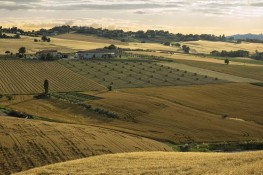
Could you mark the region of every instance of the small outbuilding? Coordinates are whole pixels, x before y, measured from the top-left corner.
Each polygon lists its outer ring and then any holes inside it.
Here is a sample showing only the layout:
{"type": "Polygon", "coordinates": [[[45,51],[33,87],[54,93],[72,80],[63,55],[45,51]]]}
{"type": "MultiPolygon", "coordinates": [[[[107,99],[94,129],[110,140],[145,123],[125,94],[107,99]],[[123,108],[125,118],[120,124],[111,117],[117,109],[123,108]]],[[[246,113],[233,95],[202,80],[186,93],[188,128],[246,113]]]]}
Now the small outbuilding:
{"type": "Polygon", "coordinates": [[[109,49],[98,49],[94,50],[80,51],[76,52],[75,57],[78,59],[86,59],[103,58],[112,58],[116,56],[114,55],[116,55],[114,51],[109,49]]]}

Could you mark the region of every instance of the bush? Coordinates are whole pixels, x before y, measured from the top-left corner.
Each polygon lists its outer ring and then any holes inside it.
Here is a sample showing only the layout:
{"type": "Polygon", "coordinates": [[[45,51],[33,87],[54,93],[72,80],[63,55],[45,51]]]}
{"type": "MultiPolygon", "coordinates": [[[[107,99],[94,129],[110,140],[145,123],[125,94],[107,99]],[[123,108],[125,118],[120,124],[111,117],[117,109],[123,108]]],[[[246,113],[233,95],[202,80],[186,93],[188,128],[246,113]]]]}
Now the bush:
{"type": "Polygon", "coordinates": [[[113,87],[110,85],[106,88],[108,88],[108,91],[112,91],[113,87]]]}

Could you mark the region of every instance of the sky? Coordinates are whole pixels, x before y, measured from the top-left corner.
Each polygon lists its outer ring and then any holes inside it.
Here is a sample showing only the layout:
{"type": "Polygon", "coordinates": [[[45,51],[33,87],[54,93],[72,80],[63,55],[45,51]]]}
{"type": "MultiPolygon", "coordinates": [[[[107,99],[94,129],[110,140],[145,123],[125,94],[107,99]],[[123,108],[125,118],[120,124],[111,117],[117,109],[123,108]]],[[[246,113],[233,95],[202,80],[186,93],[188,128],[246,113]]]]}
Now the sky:
{"type": "Polygon", "coordinates": [[[258,34],[263,33],[263,0],[173,0],[86,0],[0,0],[0,25],[5,26],[18,26],[28,30],[40,28],[49,28],[58,25],[75,25],[99,27],[114,29],[121,28],[125,30],[145,30],[149,29],[164,30],[168,30],[175,33],[193,33],[198,34],[205,33],[230,35],[235,34],[253,33],[258,34]]]}

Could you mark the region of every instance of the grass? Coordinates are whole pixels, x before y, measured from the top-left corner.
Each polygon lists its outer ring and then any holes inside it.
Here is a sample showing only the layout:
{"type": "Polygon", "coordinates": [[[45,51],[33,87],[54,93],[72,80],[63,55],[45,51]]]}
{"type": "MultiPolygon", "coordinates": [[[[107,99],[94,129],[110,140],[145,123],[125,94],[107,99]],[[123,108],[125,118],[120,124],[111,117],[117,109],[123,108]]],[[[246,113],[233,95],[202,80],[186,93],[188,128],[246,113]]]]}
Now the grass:
{"type": "Polygon", "coordinates": [[[2,77],[0,80],[1,85],[0,88],[0,94],[28,94],[41,93],[44,91],[43,84],[46,79],[49,81],[49,85],[50,92],[80,91],[99,90],[106,89],[102,86],[97,83],[69,70],[60,64],[56,62],[45,62],[35,61],[7,60],[0,60],[0,76],[2,77]]]}
{"type": "Polygon", "coordinates": [[[263,168],[262,161],[263,151],[257,152],[235,153],[225,154],[227,153],[173,153],[155,152],[133,153],[117,154],[98,156],[90,158],[71,161],[34,169],[17,174],[20,175],[24,175],[43,174],[47,175],[51,174],[57,175],[70,174],[68,175],[79,174],[90,174],[94,175],[99,174],[147,174],[177,174],[182,175],[189,174],[204,175],[213,174],[222,175],[229,174],[238,175],[261,174],[263,173],[263,168]]]}
{"type": "Polygon", "coordinates": [[[37,121],[26,119],[20,119],[1,116],[0,119],[0,126],[1,130],[0,135],[0,165],[1,163],[0,174],[8,174],[23,171],[32,168],[69,160],[77,159],[97,155],[112,153],[132,152],[139,151],[171,151],[171,148],[164,144],[148,139],[123,133],[108,129],[98,127],[68,124],[37,121]]]}
{"type": "Polygon", "coordinates": [[[119,61],[103,61],[60,61],[60,63],[68,68],[73,71],[101,84],[105,86],[109,86],[110,84],[114,88],[124,88],[143,87],[160,86],[183,85],[202,84],[217,83],[221,83],[226,82],[221,80],[215,80],[215,78],[210,77],[206,77],[202,75],[195,74],[194,72],[186,72],[183,70],[172,68],[166,66],[160,65],[155,62],[147,61],[131,61],[127,60],[119,61]]]}

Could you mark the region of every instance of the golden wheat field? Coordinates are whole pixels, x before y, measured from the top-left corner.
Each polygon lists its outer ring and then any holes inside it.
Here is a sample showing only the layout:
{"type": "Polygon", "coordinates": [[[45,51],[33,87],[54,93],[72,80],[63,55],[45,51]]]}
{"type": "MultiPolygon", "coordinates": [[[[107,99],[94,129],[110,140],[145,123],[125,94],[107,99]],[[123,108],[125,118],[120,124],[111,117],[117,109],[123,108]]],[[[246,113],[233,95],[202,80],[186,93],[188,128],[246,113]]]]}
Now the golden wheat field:
{"type": "Polygon", "coordinates": [[[93,174],[91,175],[108,174],[116,175],[119,174],[134,174],[138,175],[145,174],[171,174],[185,175],[189,174],[202,175],[210,175],[214,174],[219,175],[224,175],[228,174],[235,175],[259,175],[263,173],[263,151],[257,152],[235,153],[181,153],[159,152],[129,153],[97,156],[90,158],[71,161],[42,167],[19,173],[16,175],[34,175],[38,174],[53,175],[76,175],[74,174],[84,175],[93,174]]]}
{"type": "Polygon", "coordinates": [[[47,122],[37,121],[26,119],[20,119],[1,116],[0,119],[0,174],[9,174],[13,172],[19,172],[27,169],[54,163],[97,155],[113,153],[144,151],[171,151],[171,148],[161,143],[148,139],[104,128],[89,126],[47,122]]]}
{"type": "Polygon", "coordinates": [[[27,52],[25,53],[28,55],[34,54],[40,50],[51,49],[55,49],[60,52],[67,53],[73,53],[79,50],[89,50],[93,49],[102,48],[111,44],[115,44],[119,47],[124,48],[139,49],[168,50],[166,51],[173,50],[179,50],[176,48],[174,48],[155,43],[131,43],[121,42],[117,40],[112,40],[104,38],[101,38],[93,36],[74,34],[66,34],[56,37],[51,37],[51,43],[45,42],[34,42],[34,38],[39,40],[42,38],[38,37],[21,36],[21,39],[17,40],[13,39],[1,39],[0,44],[0,54],[4,55],[7,50],[14,53],[17,53],[20,47],[26,47],[27,52]]]}
{"type": "Polygon", "coordinates": [[[26,94],[39,93],[43,92],[43,82],[47,79],[50,83],[50,92],[59,91],[72,91],[101,90],[105,89],[105,87],[94,82],[78,74],[71,71],[58,63],[54,62],[27,61],[13,60],[0,60],[0,94],[26,94]]]}
{"type": "Polygon", "coordinates": [[[113,129],[159,140],[168,141],[179,143],[190,142],[209,142],[232,141],[257,140],[262,139],[262,134],[263,130],[262,123],[262,88],[246,84],[226,84],[222,85],[208,85],[198,86],[176,87],[141,88],[116,90],[111,92],[105,92],[107,91],[88,93],[99,98],[86,102],[92,106],[105,109],[116,113],[122,118],[128,120],[123,120],[109,119],[90,112],[80,106],[52,99],[34,99],[30,96],[15,96],[13,101],[3,100],[1,104],[10,108],[30,114],[43,117],[47,119],[63,122],[77,123],[79,124],[101,126],[113,129]],[[226,114],[230,117],[224,119],[222,116],[226,114]]]}
{"type": "Polygon", "coordinates": [[[195,67],[222,73],[230,75],[257,80],[263,81],[263,67],[259,66],[250,67],[248,66],[231,65],[222,65],[209,62],[204,62],[194,61],[180,60],[176,60],[176,62],[193,67],[195,67]]]}
{"type": "Polygon", "coordinates": [[[233,50],[246,50],[252,53],[255,53],[256,50],[263,50],[263,44],[259,43],[253,43],[243,42],[240,44],[225,42],[217,42],[200,40],[198,41],[183,42],[180,44],[184,45],[188,45],[191,49],[193,52],[193,50],[199,53],[207,53],[207,54],[214,50],[222,51],[223,50],[229,51],[233,50]]]}
{"type": "MultiPolygon", "coordinates": [[[[191,54],[177,53],[170,54],[172,53],[157,52],[153,52],[137,51],[129,51],[130,53],[137,54],[152,56],[163,57],[171,59],[178,61],[190,61],[201,62],[200,64],[204,63],[202,62],[214,63],[222,65],[225,65],[224,61],[219,59],[217,59],[207,56],[203,56],[191,54]]],[[[231,65],[245,66],[252,67],[261,67],[262,69],[263,65],[261,64],[257,64],[245,62],[239,62],[238,60],[232,59],[231,61],[231,65]]],[[[261,61],[252,60],[255,62],[261,63],[261,61]]],[[[247,60],[251,60],[253,59],[247,58],[243,58],[247,60]]]]}

